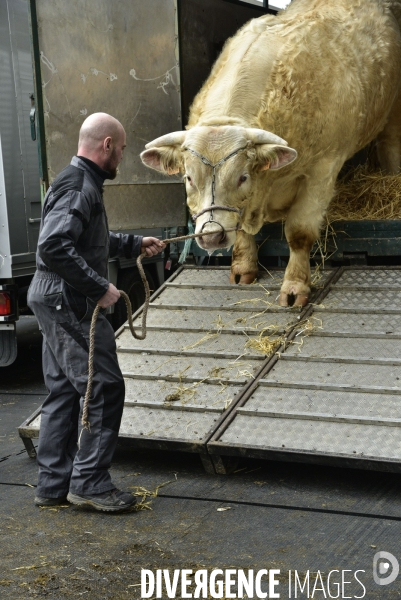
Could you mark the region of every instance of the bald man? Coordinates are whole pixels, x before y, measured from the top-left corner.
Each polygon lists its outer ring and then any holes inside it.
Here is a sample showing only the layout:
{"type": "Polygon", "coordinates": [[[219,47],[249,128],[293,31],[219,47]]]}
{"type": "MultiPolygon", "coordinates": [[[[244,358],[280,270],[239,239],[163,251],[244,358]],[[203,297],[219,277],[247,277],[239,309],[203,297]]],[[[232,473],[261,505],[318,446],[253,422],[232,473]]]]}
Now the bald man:
{"type": "Polygon", "coordinates": [[[90,430],[78,431],[81,400],[87,388],[89,332],[92,315],[97,303],[105,310],[120,298],[119,290],[107,280],[107,265],[110,257],[124,256],[132,259],[144,250],[150,257],[163,250],[164,244],[155,238],[113,233],[109,231],[103,200],[103,184],[106,179],[114,179],[126,145],[126,133],[118,119],[104,113],[96,113],[85,119],[80,131],[77,155],[52,183],[45,197],[37,253],[37,269],[28,293],[28,303],[38,320],[43,336],[43,366],[45,382],[50,393],[42,406],[38,456],[39,473],[35,499],[37,506],[53,506],[65,501],[103,511],[120,511],[130,509],[136,501],[131,494],[122,492],[113,485],[108,471],[117,442],[124,401],[124,381],[117,360],[114,333],[105,315],[100,313],[96,323],[95,344],[95,370],[90,408],[90,430]]]}

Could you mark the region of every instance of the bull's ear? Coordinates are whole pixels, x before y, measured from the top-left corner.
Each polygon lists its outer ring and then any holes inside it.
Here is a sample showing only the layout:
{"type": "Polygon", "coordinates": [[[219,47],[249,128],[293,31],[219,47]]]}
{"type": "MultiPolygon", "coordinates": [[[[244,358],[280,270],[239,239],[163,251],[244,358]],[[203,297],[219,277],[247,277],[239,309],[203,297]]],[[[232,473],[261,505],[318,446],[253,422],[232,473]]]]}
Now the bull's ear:
{"type": "Polygon", "coordinates": [[[175,131],[160,137],[146,144],[146,149],[140,156],[143,163],[147,166],[163,173],[170,175],[179,173],[182,165],[182,157],[180,147],[184,142],[187,132],[185,131],[175,131]]]}
{"type": "Polygon", "coordinates": [[[297,154],[296,150],[287,146],[271,144],[261,144],[263,145],[256,146],[258,161],[261,171],[268,170],[277,170],[291,163],[297,158],[297,154]]]}
{"type": "Polygon", "coordinates": [[[151,148],[142,152],[140,156],[143,163],[147,166],[168,175],[173,175],[179,173],[182,160],[181,159],[181,151],[175,146],[167,146],[163,147],[159,147],[151,148]]]}

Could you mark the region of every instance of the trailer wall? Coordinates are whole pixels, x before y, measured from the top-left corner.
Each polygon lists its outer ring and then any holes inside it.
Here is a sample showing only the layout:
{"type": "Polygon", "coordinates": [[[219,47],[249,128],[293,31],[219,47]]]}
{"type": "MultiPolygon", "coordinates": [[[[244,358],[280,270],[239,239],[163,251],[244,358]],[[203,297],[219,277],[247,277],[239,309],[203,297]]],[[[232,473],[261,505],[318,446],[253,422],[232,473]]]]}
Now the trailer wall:
{"type": "Polygon", "coordinates": [[[31,139],[30,117],[31,99],[34,89],[27,4],[26,0],[0,0],[0,80],[1,84],[0,103],[0,126],[5,193],[0,199],[2,206],[2,240],[8,238],[10,250],[12,272],[3,270],[0,261],[0,279],[18,276],[34,269],[34,258],[36,249],[41,208],[40,197],[37,143],[31,139]]]}
{"type": "Polygon", "coordinates": [[[119,119],[127,131],[127,148],[116,179],[105,183],[105,202],[111,229],[124,230],[180,225],[185,223],[185,197],[183,187],[179,177],[166,178],[156,171],[150,171],[142,165],[139,155],[147,142],[162,134],[182,128],[176,1],[172,0],[153,0],[149,3],[141,0],[121,0],[113,4],[106,0],[99,0],[95,3],[58,0],[38,0],[34,3],[37,17],[38,47],[34,50],[39,59],[40,72],[36,74],[43,96],[47,173],[50,183],[76,152],[79,128],[87,116],[95,112],[107,112],[119,119]]]}

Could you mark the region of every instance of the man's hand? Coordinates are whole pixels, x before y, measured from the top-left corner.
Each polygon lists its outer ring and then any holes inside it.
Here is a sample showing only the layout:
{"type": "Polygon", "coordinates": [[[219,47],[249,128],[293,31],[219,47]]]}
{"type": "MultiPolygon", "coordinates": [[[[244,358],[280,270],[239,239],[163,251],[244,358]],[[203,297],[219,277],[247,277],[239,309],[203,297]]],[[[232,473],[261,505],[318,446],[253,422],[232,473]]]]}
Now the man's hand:
{"type": "Polygon", "coordinates": [[[157,255],[159,253],[165,248],[165,244],[160,240],[156,238],[152,237],[144,237],[142,240],[141,253],[145,252],[149,256],[157,255]]]}
{"type": "Polygon", "coordinates": [[[116,303],[120,297],[120,293],[116,287],[111,283],[110,282],[107,292],[98,300],[97,304],[102,308],[106,308],[116,303]]]}

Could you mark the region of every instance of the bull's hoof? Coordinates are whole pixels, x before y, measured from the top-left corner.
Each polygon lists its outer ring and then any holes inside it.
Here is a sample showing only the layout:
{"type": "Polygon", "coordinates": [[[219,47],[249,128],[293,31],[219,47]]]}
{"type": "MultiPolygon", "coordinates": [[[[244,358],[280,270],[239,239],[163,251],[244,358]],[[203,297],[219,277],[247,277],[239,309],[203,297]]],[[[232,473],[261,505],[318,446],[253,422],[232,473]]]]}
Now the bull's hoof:
{"type": "Polygon", "coordinates": [[[309,300],[310,288],[303,283],[295,281],[284,281],[280,294],[279,299],[279,305],[283,307],[303,307],[307,304],[309,300]]]}
{"type": "Polygon", "coordinates": [[[295,295],[290,293],[290,294],[284,293],[286,292],[281,292],[279,298],[279,305],[283,307],[305,307],[309,300],[309,295],[305,294],[299,294],[295,295]]]}
{"type": "Polygon", "coordinates": [[[241,274],[231,271],[230,276],[230,284],[251,284],[255,281],[257,277],[257,273],[254,272],[241,274]]]}

